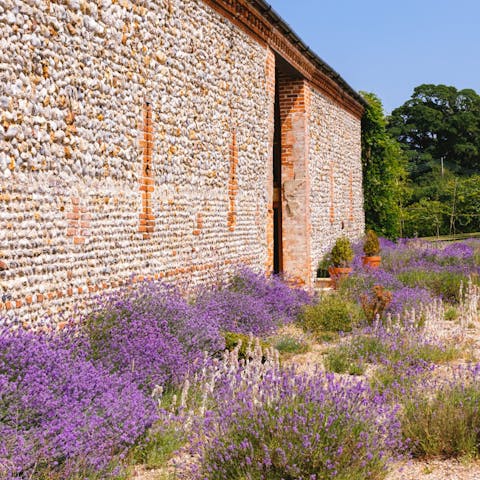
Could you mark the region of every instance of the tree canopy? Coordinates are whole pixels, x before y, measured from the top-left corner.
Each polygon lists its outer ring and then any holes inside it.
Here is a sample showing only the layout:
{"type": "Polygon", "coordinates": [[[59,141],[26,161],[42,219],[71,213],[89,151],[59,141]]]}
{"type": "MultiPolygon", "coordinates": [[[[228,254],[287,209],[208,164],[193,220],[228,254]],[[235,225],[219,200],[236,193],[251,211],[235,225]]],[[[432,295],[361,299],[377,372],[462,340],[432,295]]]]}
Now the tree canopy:
{"type": "Polygon", "coordinates": [[[410,99],[393,111],[388,120],[387,130],[400,144],[408,159],[409,183],[409,194],[403,208],[402,217],[403,235],[410,236],[416,235],[425,236],[480,231],[480,96],[472,89],[458,90],[452,86],[424,84],[416,87],[410,99]]]}
{"type": "Polygon", "coordinates": [[[433,164],[443,162],[451,170],[460,174],[471,174],[477,172],[480,166],[480,96],[472,89],[457,90],[454,86],[424,84],[415,88],[411,99],[393,111],[388,123],[388,130],[402,145],[409,155],[411,176],[414,178],[425,173],[430,170],[433,164]]]}

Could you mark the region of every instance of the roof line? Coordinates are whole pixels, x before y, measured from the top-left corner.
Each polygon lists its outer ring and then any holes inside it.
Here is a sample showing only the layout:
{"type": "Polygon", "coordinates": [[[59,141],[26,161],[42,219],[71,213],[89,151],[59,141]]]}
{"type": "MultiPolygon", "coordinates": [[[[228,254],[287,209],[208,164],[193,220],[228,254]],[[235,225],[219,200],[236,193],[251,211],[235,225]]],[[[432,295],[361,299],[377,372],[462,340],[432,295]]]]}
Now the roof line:
{"type": "Polygon", "coordinates": [[[269,20],[269,22],[291,41],[305,56],[307,56],[318,69],[337,84],[363,106],[367,106],[366,100],[352,87],[342,78],[340,74],[331,67],[306,45],[285,20],[275,11],[271,5],[264,0],[248,0],[259,12],[269,20]]]}

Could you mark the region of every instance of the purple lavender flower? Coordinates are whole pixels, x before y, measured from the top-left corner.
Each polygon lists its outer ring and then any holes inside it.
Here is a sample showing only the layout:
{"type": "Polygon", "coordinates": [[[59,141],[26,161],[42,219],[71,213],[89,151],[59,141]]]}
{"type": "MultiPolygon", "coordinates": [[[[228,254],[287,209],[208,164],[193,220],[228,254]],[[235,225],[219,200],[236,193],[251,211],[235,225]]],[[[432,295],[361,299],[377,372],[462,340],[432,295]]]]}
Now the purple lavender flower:
{"type": "Polygon", "coordinates": [[[34,471],[47,469],[65,478],[75,475],[84,475],[91,471],[106,472],[113,457],[126,451],[156,418],[153,402],[142,394],[128,379],[108,372],[103,368],[94,365],[73,348],[75,340],[45,334],[1,331],[0,336],[0,443],[0,471],[4,478],[30,478],[34,471]]]}

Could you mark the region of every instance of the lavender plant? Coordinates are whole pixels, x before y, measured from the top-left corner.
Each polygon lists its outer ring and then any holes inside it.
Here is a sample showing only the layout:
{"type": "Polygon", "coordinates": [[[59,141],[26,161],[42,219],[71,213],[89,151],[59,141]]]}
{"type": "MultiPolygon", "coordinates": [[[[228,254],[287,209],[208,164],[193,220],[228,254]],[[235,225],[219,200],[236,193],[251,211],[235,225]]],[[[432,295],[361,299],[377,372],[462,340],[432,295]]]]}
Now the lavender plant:
{"type": "Polygon", "coordinates": [[[478,457],[480,450],[478,441],[480,429],[480,365],[464,368],[456,371],[453,379],[443,382],[435,381],[416,390],[405,399],[402,417],[402,427],[404,436],[410,439],[412,453],[417,457],[435,456],[448,457],[469,456],[478,457]]]}
{"type": "Polygon", "coordinates": [[[27,479],[34,478],[65,479],[101,474],[103,479],[115,476],[120,470],[111,467],[113,458],[121,458],[135,441],[156,418],[153,402],[142,394],[126,377],[112,374],[100,366],[95,365],[73,347],[74,338],[63,339],[54,335],[0,331],[0,477],[4,479],[27,479]]]}
{"type": "Polygon", "coordinates": [[[83,332],[87,340],[84,348],[90,351],[93,359],[109,370],[127,376],[144,390],[149,391],[156,385],[179,384],[190,370],[203,356],[203,351],[215,352],[224,349],[224,340],[220,333],[217,312],[201,312],[189,304],[175,288],[155,282],[148,282],[126,290],[108,295],[100,300],[99,305],[84,322],[83,332]]]}
{"type": "Polygon", "coordinates": [[[272,334],[279,326],[294,322],[303,305],[311,303],[312,299],[306,291],[289,285],[278,276],[273,275],[267,278],[246,268],[238,270],[231,280],[220,285],[216,288],[203,291],[198,297],[196,303],[196,310],[201,315],[207,315],[216,319],[220,329],[226,331],[247,334],[251,333],[256,336],[266,336],[272,334]]]}
{"type": "MultiPolygon", "coordinates": [[[[203,420],[195,424],[191,441],[193,452],[198,455],[199,463],[184,470],[184,478],[208,478],[213,480],[231,478],[274,479],[288,478],[317,479],[341,478],[356,479],[380,478],[389,462],[402,447],[396,407],[386,403],[381,396],[374,395],[364,383],[343,381],[317,372],[313,375],[301,375],[290,369],[281,370],[274,356],[262,363],[260,349],[250,354],[252,361],[245,363],[232,353],[222,361],[205,369],[200,381],[204,392],[202,406],[203,420]]],[[[185,412],[192,411],[188,401],[183,404],[185,412]]]]}

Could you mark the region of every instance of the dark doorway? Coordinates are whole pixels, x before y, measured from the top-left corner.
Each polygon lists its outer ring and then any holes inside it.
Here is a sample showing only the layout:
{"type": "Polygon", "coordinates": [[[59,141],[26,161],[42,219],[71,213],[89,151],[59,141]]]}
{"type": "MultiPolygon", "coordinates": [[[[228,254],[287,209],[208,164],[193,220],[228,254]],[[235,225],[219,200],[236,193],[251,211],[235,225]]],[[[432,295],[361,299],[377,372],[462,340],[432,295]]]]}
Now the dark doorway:
{"type": "Polygon", "coordinates": [[[282,203],[281,192],[282,168],[281,154],[282,150],[281,139],[281,120],[280,101],[278,75],[278,70],[277,73],[275,83],[274,129],[273,160],[273,225],[274,231],[273,267],[274,273],[279,273],[283,271],[282,250],[282,203]]]}

